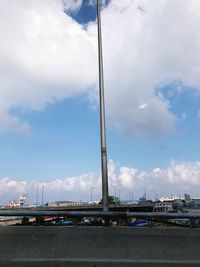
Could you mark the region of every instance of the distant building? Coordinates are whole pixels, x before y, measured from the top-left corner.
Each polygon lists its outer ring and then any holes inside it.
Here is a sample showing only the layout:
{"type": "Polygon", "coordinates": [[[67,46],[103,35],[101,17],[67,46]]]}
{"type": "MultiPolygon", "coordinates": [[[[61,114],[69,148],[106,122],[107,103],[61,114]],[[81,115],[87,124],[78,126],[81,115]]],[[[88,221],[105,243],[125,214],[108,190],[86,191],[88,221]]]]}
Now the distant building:
{"type": "Polygon", "coordinates": [[[186,202],[192,201],[191,200],[191,199],[190,195],[186,194],[184,194],[184,198],[186,202]]]}
{"type": "Polygon", "coordinates": [[[52,207],[64,207],[81,206],[82,204],[82,202],[70,201],[54,201],[56,202],[49,201],[47,204],[47,206],[52,207]]]}
{"type": "Polygon", "coordinates": [[[162,202],[171,202],[175,201],[180,200],[180,198],[176,196],[164,196],[166,197],[162,196],[159,200],[162,202]]]}
{"type": "Polygon", "coordinates": [[[19,201],[13,200],[8,203],[3,206],[3,208],[20,208],[24,207],[24,206],[26,199],[25,195],[23,194],[21,194],[19,198],[19,201]]]}
{"type": "Polygon", "coordinates": [[[170,202],[166,201],[164,202],[155,202],[154,205],[154,211],[157,212],[168,212],[173,210],[173,203],[171,200],[170,202]]]}
{"type": "Polygon", "coordinates": [[[98,205],[100,202],[100,200],[96,200],[91,202],[87,203],[90,205],[98,205]]]}
{"type": "Polygon", "coordinates": [[[19,208],[19,204],[16,200],[12,200],[14,201],[11,201],[3,207],[7,208],[19,208]]]}
{"type": "Polygon", "coordinates": [[[144,197],[139,198],[139,204],[146,204],[146,196],[142,196],[144,197]]]}
{"type": "Polygon", "coordinates": [[[192,200],[200,201],[200,197],[193,197],[192,200]]]}
{"type": "Polygon", "coordinates": [[[19,207],[24,207],[24,206],[26,199],[25,194],[21,194],[19,198],[19,207]]]}
{"type": "Polygon", "coordinates": [[[199,197],[196,197],[192,198],[192,199],[190,203],[194,204],[193,205],[193,207],[198,208],[200,208],[200,198],[199,197]]]}

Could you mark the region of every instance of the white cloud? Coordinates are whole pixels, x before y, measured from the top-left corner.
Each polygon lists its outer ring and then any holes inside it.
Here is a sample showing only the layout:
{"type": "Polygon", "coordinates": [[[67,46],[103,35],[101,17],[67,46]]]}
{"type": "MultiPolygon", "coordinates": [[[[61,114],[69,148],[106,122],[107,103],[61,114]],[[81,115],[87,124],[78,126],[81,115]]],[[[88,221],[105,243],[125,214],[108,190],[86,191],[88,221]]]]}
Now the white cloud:
{"type": "MultiPolygon", "coordinates": [[[[97,0],[89,0],[88,3],[88,4],[92,6],[96,6],[97,4],[97,0]]],[[[107,5],[110,0],[101,0],[101,5],[104,7],[107,5]]]]}
{"type": "Polygon", "coordinates": [[[15,132],[27,134],[31,133],[30,132],[30,127],[27,123],[23,122],[16,116],[10,116],[8,112],[7,114],[5,111],[1,111],[3,112],[0,112],[0,132],[5,132],[9,130],[11,130],[15,132]]]}
{"type": "MultiPolygon", "coordinates": [[[[199,0],[176,0],[172,1],[164,0],[153,1],[147,0],[113,0],[102,10],[102,20],[105,72],[106,108],[109,125],[117,129],[123,134],[130,137],[149,134],[154,135],[169,132],[174,130],[177,118],[170,110],[170,103],[155,91],[156,86],[165,84],[174,80],[182,80],[183,84],[200,89],[200,38],[198,34],[198,26],[200,22],[200,4],[199,0]]],[[[35,0],[0,1],[0,29],[1,33],[0,46],[0,129],[22,132],[27,132],[30,127],[18,117],[12,115],[16,109],[25,112],[29,110],[38,111],[45,108],[45,105],[84,92],[90,93],[97,85],[97,71],[96,24],[92,22],[85,28],[63,12],[63,1],[49,0],[47,5],[45,1],[35,0]]],[[[81,7],[82,1],[65,1],[65,7],[73,11],[77,10],[81,7]]]]}
{"type": "Polygon", "coordinates": [[[61,199],[74,200],[89,200],[91,187],[95,186],[95,191],[96,189],[95,195],[100,199],[100,182],[99,177],[95,174],[90,173],[75,177],[70,177],[62,179],[57,179],[50,181],[28,181],[22,180],[18,181],[7,177],[0,179],[0,191],[1,203],[12,199],[17,199],[20,194],[24,193],[27,197],[27,201],[35,203],[38,190],[39,194],[39,201],[41,201],[42,187],[44,188],[45,201],[52,199],[53,200],[61,199]]]}
{"type": "Polygon", "coordinates": [[[5,2],[1,0],[0,5],[0,29],[2,33],[0,44],[0,109],[1,116],[0,125],[0,129],[10,128],[10,130],[25,128],[26,125],[18,118],[12,116],[10,110],[19,109],[22,111],[43,109],[47,103],[53,103],[67,97],[81,93],[94,86],[96,74],[96,48],[94,44],[94,37],[90,36],[81,26],[68,15],[63,12],[63,6],[61,1],[53,0],[49,0],[47,5],[45,1],[33,0],[28,1],[18,0],[5,2]]]}
{"type": "MultiPolygon", "coordinates": [[[[155,168],[151,171],[145,171],[134,169],[136,168],[121,166],[117,165],[114,161],[110,160],[108,165],[109,171],[109,189],[110,195],[113,195],[120,190],[121,199],[128,199],[130,196],[130,192],[134,194],[134,199],[137,199],[142,196],[145,188],[148,198],[153,198],[156,192],[159,196],[164,195],[175,195],[187,193],[198,196],[199,195],[200,177],[200,162],[171,162],[166,169],[155,168]]],[[[44,182],[22,180],[18,181],[10,178],[4,178],[0,179],[0,193],[1,201],[7,201],[12,198],[17,198],[21,192],[29,195],[28,200],[34,202],[36,201],[36,196],[37,188],[39,188],[39,197],[42,192],[42,186],[44,187],[45,197],[46,201],[50,199],[55,200],[61,199],[70,200],[90,200],[90,196],[91,188],[93,188],[93,197],[97,200],[101,198],[101,177],[94,173],[87,173],[80,176],[72,177],[61,179],[61,178],[50,181],[42,181],[44,182]]]]}
{"type": "Polygon", "coordinates": [[[137,171],[136,169],[126,167],[122,167],[121,166],[120,171],[118,178],[122,186],[126,188],[133,188],[135,175],[137,171]]]}
{"type": "Polygon", "coordinates": [[[95,1],[93,0],[89,0],[88,3],[88,4],[93,6],[94,4],[95,6],[95,1]]]}
{"type": "Polygon", "coordinates": [[[108,165],[108,173],[110,186],[115,186],[117,183],[117,177],[116,172],[117,166],[116,164],[113,160],[109,160],[108,165]]]}
{"type": "Polygon", "coordinates": [[[186,120],[187,116],[187,115],[184,111],[181,115],[181,120],[184,121],[186,120]]]}
{"type": "Polygon", "coordinates": [[[64,8],[68,11],[76,12],[80,10],[81,6],[82,6],[83,0],[62,0],[64,4],[64,8]]]}
{"type": "Polygon", "coordinates": [[[199,185],[200,181],[200,162],[190,163],[191,162],[187,163],[185,162],[177,164],[176,162],[172,162],[168,169],[164,170],[162,174],[167,177],[168,181],[173,184],[177,184],[181,183],[185,185],[185,184],[192,185],[199,185]]]}
{"type": "Polygon", "coordinates": [[[164,84],[172,80],[182,80],[184,84],[200,89],[199,68],[200,58],[198,53],[199,47],[198,25],[200,21],[200,16],[198,12],[200,5],[199,0],[187,1],[182,1],[178,0],[172,1],[165,0],[157,1],[151,1],[147,0],[141,1],[119,0],[113,0],[110,4],[103,12],[103,26],[104,48],[105,73],[107,104],[107,108],[110,124],[117,128],[124,134],[131,137],[135,135],[163,133],[173,130],[177,119],[170,111],[170,104],[166,100],[155,93],[155,87],[160,84],[164,84]],[[142,7],[143,13],[138,10],[138,6],[142,7]],[[140,104],[145,102],[145,106],[140,104]]]}
{"type": "Polygon", "coordinates": [[[145,109],[147,106],[147,104],[145,103],[141,103],[139,106],[140,109],[145,109]]]}

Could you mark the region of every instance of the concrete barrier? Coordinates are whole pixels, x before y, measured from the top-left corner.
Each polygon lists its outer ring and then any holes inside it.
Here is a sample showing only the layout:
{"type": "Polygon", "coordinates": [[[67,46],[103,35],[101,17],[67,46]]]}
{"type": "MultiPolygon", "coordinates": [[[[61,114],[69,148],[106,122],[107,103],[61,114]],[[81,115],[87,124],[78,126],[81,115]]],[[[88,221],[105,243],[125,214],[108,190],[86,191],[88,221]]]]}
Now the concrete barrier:
{"type": "Polygon", "coordinates": [[[0,227],[0,267],[4,266],[23,267],[27,266],[32,267],[62,267],[66,266],[75,267],[113,267],[130,266],[139,267],[143,266],[148,267],[156,267],[160,266],[165,267],[188,266],[200,266],[200,229],[166,228],[130,228],[122,227],[118,228],[102,227],[65,227],[23,226],[15,226],[11,227],[0,227]]]}

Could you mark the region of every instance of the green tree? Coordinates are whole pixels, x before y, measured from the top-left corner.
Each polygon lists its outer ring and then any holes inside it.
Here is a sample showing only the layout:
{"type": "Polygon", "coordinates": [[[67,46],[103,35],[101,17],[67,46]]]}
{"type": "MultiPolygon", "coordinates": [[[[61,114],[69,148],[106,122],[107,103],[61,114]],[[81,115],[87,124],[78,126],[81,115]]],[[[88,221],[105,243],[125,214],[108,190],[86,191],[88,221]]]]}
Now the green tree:
{"type": "MultiPolygon", "coordinates": [[[[120,201],[118,197],[115,198],[114,196],[108,196],[108,200],[109,204],[120,204],[120,201]]],[[[104,203],[103,202],[101,198],[99,205],[100,204],[104,203]]]]}

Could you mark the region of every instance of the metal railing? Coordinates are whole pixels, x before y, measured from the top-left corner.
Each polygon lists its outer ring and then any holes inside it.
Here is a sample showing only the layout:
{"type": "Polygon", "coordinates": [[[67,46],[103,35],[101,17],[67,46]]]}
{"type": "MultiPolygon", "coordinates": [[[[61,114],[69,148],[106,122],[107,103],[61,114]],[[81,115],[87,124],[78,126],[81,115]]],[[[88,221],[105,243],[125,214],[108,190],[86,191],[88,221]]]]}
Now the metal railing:
{"type": "Polygon", "coordinates": [[[25,216],[29,217],[46,216],[56,216],[77,217],[93,217],[112,218],[116,218],[120,217],[131,218],[154,219],[200,219],[200,213],[177,213],[155,212],[117,212],[107,211],[109,212],[101,211],[59,211],[55,210],[51,211],[43,210],[0,210],[0,216],[25,216]]]}

